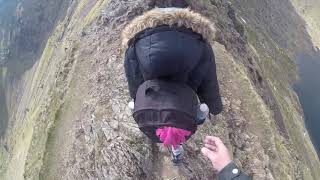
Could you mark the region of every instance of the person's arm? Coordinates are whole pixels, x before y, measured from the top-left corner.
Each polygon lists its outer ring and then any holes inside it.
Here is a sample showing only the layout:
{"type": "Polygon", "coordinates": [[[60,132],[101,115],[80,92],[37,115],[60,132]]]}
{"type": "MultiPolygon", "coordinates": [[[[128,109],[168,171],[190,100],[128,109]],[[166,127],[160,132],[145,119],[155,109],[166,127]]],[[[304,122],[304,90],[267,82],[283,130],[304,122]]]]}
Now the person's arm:
{"type": "Polygon", "coordinates": [[[208,65],[205,67],[208,67],[207,70],[205,77],[201,83],[197,91],[198,96],[200,101],[205,103],[208,105],[210,112],[211,113],[215,115],[219,114],[221,112],[223,107],[219,90],[219,86],[217,78],[216,69],[215,59],[213,51],[210,45],[211,44],[206,44],[205,48],[205,55],[204,57],[206,58],[205,63],[208,65]]]}
{"type": "Polygon", "coordinates": [[[240,170],[234,162],[231,162],[219,172],[217,178],[219,180],[248,180],[250,179],[249,176],[248,176],[241,171],[240,170]]]}
{"type": "Polygon", "coordinates": [[[231,159],[228,150],[221,140],[219,139],[221,138],[211,136],[207,136],[204,141],[205,145],[201,150],[204,156],[205,156],[211,160],[214,170],[218,171],[217,179],[220,180],[250,180],[251,178],[242,172],[240,170],[236,165],[231,159]]]}
{"type": "Polygon", "coordinates": [[[137,91],[139,87],[144,81],[142,74],[140,70],[138,60],[137,60],[134,48],[134,46],[130,46],[126,51],[125,56],[125,60],[124,64],[125,72],[128,83],[128,85],[130,96],[133,99],[135,99],[137,91]]]}

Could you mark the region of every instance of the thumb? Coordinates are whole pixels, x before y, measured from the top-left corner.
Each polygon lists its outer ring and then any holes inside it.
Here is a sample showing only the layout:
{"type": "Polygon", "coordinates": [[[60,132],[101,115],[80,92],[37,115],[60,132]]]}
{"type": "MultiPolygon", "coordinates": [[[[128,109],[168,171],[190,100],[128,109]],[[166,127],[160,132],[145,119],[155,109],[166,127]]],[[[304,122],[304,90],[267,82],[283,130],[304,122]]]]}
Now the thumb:
{"type": "Polygon", "coordinates": [[[214,160],[216,157],[215,152],[208,149],[209,148],[203,147],[201,150],[202,154],[208,158],[212,161],[214,161],[214,160]]]}

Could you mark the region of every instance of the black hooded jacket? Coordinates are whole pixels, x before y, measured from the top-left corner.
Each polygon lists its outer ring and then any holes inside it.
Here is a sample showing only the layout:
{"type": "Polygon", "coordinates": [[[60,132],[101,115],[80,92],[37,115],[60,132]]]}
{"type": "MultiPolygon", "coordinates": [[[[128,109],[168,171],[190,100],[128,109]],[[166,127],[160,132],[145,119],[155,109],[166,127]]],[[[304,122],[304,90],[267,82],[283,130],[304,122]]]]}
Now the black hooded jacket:
{"type": "MultiPolygon", "coordinates": [[[[165,22],[152,28],[147,27],[136,33],[125,42],[127,46],[124,65],[131,98],[135,99],[137,90],[140,85],[147,80],[159,79],[182,82],[190,86],[198,95],[200,102],[207,104],[211,113],[215,115],[219,114],[222,110],[222,105],[217,78],[215,60],[214,54],[211,46],[205,38],[205,33],[200,34],[203,30],[195,30],[186,20],[179,28],[177,25],[169,25],[165,22]]],[[[141,21],[132,23],[132,27],[136,26],[141,27],[141,21]]],[[[157,14],[151,14],[151,19],[148,24],[157,14]]],[[[191,18],[187,17],[188,21],[191,18]]]]}

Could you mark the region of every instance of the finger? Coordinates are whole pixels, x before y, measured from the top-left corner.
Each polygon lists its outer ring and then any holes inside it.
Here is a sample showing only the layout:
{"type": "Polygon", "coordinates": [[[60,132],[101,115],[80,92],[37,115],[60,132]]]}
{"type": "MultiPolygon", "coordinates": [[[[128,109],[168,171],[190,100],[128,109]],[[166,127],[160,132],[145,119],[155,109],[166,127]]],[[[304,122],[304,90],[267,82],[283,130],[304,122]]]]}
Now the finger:
{"type": "Polygon", "coordinates": [[[219,146],[223,145],[223,143],[219,137],[211,136],[206,136],[205,141],[205,143],[214,145],[219,147],[219,146]]]}
{"type": "Polygon", "coordinates": [[[202,154],[208,158],[212,161],[214,161],[214,160],[216,157],[215,152],[208,149],[209,148],[203,147],[201,150],[202,154]]]}
{"type": "Polygon", "coordinates": [[[205,140],[207,141],[218,142],[222,142],[220,138],[215,136],[206,136],[205,140]]]}
{"type": "Polygon", "coordinates": [[[205,144],[205,147],[212,151],[217,152],[217,147],[214,145],[209,144],[205,144]]]}
{"type": "Polygon", "coordinates": [[[211,136],[205,136],[204,141],[203,139],[204,143],[212,143],[212,141],[210,139],[211,136]]]}
{"type": "Polygon", "coordinates": [[[217,146],[216,145],[215,141],[213,141],[207,138],[205,138],[204,141],[205,144],[209,144],[213,146],[217,146]]]}

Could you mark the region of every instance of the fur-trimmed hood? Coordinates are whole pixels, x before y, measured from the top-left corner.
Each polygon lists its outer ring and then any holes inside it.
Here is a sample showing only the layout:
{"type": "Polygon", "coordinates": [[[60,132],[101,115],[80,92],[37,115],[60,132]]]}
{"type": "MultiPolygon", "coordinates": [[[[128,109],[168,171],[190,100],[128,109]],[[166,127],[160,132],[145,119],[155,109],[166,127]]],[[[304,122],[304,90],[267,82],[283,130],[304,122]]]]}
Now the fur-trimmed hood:
{"type": "Polygon", "coordinates": [[[210,42],[215,39],[215,34],[216,30],[213,24],[206,18],[200,14],[190,10],[189,8],[155,8],[146,12],[142,15],[137,17],[130,22],[125,28],[122,32],[122,36],[121,36],[123,48],[127,48],[129,40],[133,38],[139,32],[148,28],[152,28],[163,25],[167,25],[171,26],[175,25],[179,27],[183,26],[190,29],[195,32],[202,35],[203,38],[210,42]]]}

